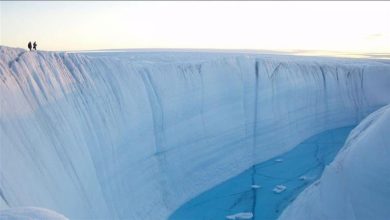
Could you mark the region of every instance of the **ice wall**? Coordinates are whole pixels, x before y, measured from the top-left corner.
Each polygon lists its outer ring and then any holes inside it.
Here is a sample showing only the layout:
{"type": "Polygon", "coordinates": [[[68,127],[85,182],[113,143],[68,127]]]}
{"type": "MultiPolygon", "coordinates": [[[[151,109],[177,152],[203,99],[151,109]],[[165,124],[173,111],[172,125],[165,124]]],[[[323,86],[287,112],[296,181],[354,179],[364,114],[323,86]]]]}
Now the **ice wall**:
{"type": "Polygon", "coordinates": [[[351,133],[345,145],[334,161],[327,167],[321,179],[302,192],[299,196],[283,213],[279,220],[300,219],[332,220],[334,219],[357,220],[364,220],[368,219],[385,220],[390,218],[390,211],[387,206],[390,202],[390,163],[389,159],[390,155],[390,105],[387,105],[369,116],[360,123],[351,133]]]}
{"type": "Polygon", "coordinates": [[[390,102],[390,65],[373,61],[239,54],[235,55],[216,54],[199,58],[180,54],[166,60],[171,54],[162,54],[150,60],[146,58],[130,59],[124,55],[118,56],[114,53],[106,56],[43,52],[28,52],[12,48],[0,47],[0,99],[1,103],[0,132],[0,208],[23,206],[37,206],[57,211],[72,219],[88,218],[99,219],[164,219],[179,206],[201,192],[237,174],[250,166],[287,151],[308,137],[328,129],[355,124],[370,112],[390,102]]]}

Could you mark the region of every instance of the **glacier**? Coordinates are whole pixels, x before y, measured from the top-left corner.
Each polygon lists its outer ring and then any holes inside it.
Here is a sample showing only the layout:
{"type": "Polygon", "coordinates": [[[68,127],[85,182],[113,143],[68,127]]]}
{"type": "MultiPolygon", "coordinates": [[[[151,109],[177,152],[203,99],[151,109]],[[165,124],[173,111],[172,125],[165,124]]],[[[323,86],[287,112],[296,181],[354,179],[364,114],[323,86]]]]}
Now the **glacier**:
{"type": "Polygon", "coordinates": [[[307,138],[327,130],[357,124],[370,113],[390,103],[390,66],[388,62],[375,60],[267,55],[240,53],[150,52],[146,53],[122,52],[87,53],[47,52],[30,52],[20,49],[0,46],[0,99],[1,103],[0,130],[0,209],[35,206],[56,211],[71,219],[165,219],[183,204],[202,192],[238,174],[252,166],[288,151],[307,138]]]}

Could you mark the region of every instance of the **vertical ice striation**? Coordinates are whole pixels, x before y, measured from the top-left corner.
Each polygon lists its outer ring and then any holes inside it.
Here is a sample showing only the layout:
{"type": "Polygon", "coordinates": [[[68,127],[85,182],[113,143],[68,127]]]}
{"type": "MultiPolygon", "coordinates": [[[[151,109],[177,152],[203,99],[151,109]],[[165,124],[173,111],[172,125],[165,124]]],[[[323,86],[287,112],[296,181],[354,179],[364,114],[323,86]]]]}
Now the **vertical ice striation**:
{"type": "Polygon", "coordinates": [[[179,206],[201,192],[239,173],[255,164],[287,151],[306,138],[328,129],[355,124],[372,111],[390,102],[390,97],[385,95],[390,93],[390,65],[372,61],[277,56],[209,54],[200,59],[195,53],[193,57],[173,53],[170,61],[143,58],[139,60],[113,54],[102,56],[64,53],[30,52],[0,46],[0,96],[1,106],[0,129],[0,208],[23,206],[37,206],[57,211],[72,219],[90,218],[97,219],[164,219],[179,206]]]}

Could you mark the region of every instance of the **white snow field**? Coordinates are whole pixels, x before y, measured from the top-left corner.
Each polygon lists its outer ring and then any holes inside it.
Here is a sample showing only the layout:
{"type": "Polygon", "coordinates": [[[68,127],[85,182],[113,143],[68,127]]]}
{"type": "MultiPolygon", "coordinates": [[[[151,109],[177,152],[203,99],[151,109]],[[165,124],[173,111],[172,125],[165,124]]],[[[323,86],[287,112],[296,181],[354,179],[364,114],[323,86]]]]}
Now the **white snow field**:
{"type": "MultiPolygon", "coordinates": [[[[330,129],[358,124],[366,115],[390,103],[390,64],[383,61],[352,59],[247,54],[243,53],[149,52],[73,53],[33,52],[1,46],[0,51],[0,101],[1,105],[0,128],[0,209],[31,206],[53,210],[71,219],[117,219],[154,220],[165,219],[183,204],[202,192],[240,173],[253,165],[277,156],[290,150],[299,143],[311,136],[330,129]]],[[[373,177],[380,188],[389,183],[386,178],[381,182],[373,172],[373,177]]],[[[373,166],[377,159],[367,157],[363,166],[373,166]]],[[[363,190],[361,195],[365,198],[368,191],[363,190]]],[[[358,177],[352,173],[353,180],[358,177]]]]}
{"type": "Polygon", "coordinates": [[[350,134],[344,146],[335,159],[325,170],[321,178],[315,183],[302,192],[294,202],[285,209],[279,220],[301,219],[332,220],[346,219],[357,220],[366,220],[370,219],[381,220],[388,220],[390,216],[389,202],[390,198],[390,105],[387,105],[369,116],[360,123],[350,134]]]}

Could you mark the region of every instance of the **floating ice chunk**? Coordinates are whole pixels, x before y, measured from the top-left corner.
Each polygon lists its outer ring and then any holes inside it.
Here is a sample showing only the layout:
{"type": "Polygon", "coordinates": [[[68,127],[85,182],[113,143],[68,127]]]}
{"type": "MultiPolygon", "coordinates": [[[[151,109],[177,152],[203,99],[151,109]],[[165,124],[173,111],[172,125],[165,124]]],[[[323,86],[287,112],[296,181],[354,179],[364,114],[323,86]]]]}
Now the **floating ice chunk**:
{"type": "Polygon", "coordinates": [[[256,189],[261,188],[261,186],[259,185],[253,184],[255,185],[251,185],[251,188],[256,189]]]}
{"type": "Polygon", "coordinates": [[[274,161],[279,163],[284,161],[283,160],[282,158],[277,158],[279,159],[275,159],[274,161]]]}
{"type": "Polygon", "coordinates": [[[309,178],[306,176],[301,176],[300,175],[299,180],[304,181],[305,181],[309,178]]]}
{"type": "Polygon", "coordinates": [[[253,213],[249,212],[241,212],[243,213],[239,213],[232,215],[230,215],[226,216],[226,219],[235,220],[250,219],[254,218],[253,217],[253,213]]]}
{"type": "Polygon", "coordinates": [[[273,190],[273,192],[278,193],[280,193],[286,190],[288,188],[286,186],[282,185],[276,185],[273,190]]]}

